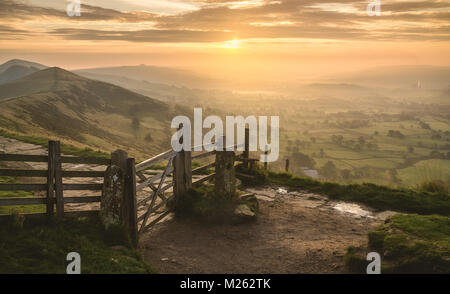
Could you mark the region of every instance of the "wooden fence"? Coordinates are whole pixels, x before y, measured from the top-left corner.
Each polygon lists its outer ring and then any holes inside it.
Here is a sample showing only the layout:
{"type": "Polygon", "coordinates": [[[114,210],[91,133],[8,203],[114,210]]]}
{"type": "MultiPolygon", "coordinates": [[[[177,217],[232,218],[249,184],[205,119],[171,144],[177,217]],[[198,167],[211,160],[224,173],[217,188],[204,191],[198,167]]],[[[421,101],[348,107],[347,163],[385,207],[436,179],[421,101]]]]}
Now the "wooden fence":
{"type": "Polygon", "coordinates": [[[0,198],[0,206],[31,205],[41,204],[46,205],[46,213],[28,213],[27,216],[53,215],[56,211],[56,217],[71,216],[86,216],[98,214],[98,210],[64,211],[64,204],[71,203],[86,203],[101,202],[101,196],[90,196],[64,197],[64,191],[75,190],[102,191],[103,183],[87,183],[80,184],[68,183],[64,183],[62,179],[69,178],[104,178],[105,171],[98,171],[88,170],[84,171],[76,170],[63,170],[62,163],[106,165],[110,165],[111,160],[105,158],[61,156],[60,147],[60,143],[56,141],[48,141],[48,155],[0,154],[0,161],[31,162],[38,162],[47,163],[47,170],[9,169],[0,169],[0,176],[19,177],[45,178],[46,182],[41,184],[25,183],[0,183],[0,191],[46,191],[46,197],[22,197],[0,198]]]}
{"type": "MultiPolygon", "coordinates": [[[[60,150],[60,143],[56,141],[49,141],[48,154],[43,155],[0,154],[0,161],[39,162],[47,163],[47,170],[0,169],[0,176],[21,177],[38,177],[46,179],[46,183],[38,184],[29,183],[25,184],[7,183],[0,184],[0,191],[46,191],[46,197],[0,198],[0,206],[29,205],[41,204],[46,205],[46,213],[30,213],[25,215],[32,216],[52,215],[56,212],[56,216],[60,218],[64,216],[85,216],[98,215],[99,210],[64,211],[64,204],[71,203],[88,203],[101,202],[101,196],[88,196],[64,197],[64,191],[77,190],[102,191],[106,168],[102,171],[89,170],[85,171],[63,170],[62,163],[90,164],[120,167],[124,178],[124,186],[121,205],[121,214],[122,221],[130,234],[134,245],[137,245],[138,235],[150,228],[167,216],[172,211],[166,206],[170,201],[174,201],[174,207],[180,198],[193,186],[199,185],[216,177],[216,173],[207,173],[205,172],[216,167],[216,162],[218,157],[229,151],[207,151],[193,155],[190,150],[177,152],[169,150],[135,165],[134,158],[128,158],[126,151],[118,150],[111,153],[111,159],[67,156],[62,156],[60,150]],[[64,178],[102,178],[102,183],[63,183],[64,178]],[[192,169],[192,161],[206,158],[216,156],[214,162],[192,169]],[[168,161],[163,170],[155,173],[151,168],[156,164],[168,161]],[[137,193],[142,194],[147,191],[151,192],[137,202],[137,193]],[[204,175],[204,176],[193,180],[193,176],[204,175]],[[143,214],[138,214],[138,210],[144,210],[143,214]],[[172,181],[166,181],[172,174],[172,181]]],[[[249,157],[249,129],[245,130],[244,152],[235,158],[236,162],[243,162],[244,166],[252,168],[258,160],[249,157]]]]}

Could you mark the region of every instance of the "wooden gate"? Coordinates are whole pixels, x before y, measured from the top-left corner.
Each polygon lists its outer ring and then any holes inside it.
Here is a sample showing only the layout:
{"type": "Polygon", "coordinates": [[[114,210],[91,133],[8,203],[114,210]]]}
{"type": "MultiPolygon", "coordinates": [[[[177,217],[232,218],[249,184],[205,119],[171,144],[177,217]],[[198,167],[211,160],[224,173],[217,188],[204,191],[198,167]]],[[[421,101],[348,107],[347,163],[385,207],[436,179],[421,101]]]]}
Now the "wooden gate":
{"type": "MultiPolygon", "coordinates": [[[[0,183],[0,191],[10,191],[12,195],[15,191],[26,191],[35,192],[39,195],[46,191],[46,196],[10,197],[0,197],[0,206],[32,205],[41,204],[46,205],[46,212],[40,212],[24,213],[28,217],[37,217],[53,215],[56,209],[56,214],[59,218],[66,216],[89,216],[98,214],[99,209],[87,210],[81,210],[74,208],[65,212],[65,204],[74,203],[99,203],[101,199],[100,195],[79,196],[69,196],[65,195],[64,191],[71,191],[88,190],[94,193],[99,194],[103,187],[104,166],[110,165],[111,160],[106,158],[66,156],[61,155],[60,148],[60,143],[57,141],[48,141],[48,155],[10,154],[0,154],[0,161],[9,162],[26,162],[41,163],[43,169],[15,169],[8,168],[4,169],[0,169],[0,176],[27,178],[32,178],[40,183],[31,182],[28,180],[24,183],[0,183]],[[76,164],[84,167],[88,165],[100,167],[100,170],[66,170],[62,164],[76,164]],[[72,178],[85,178],[81,183],[73,183],[72,178]],[[45,164],[48,168],[44,169],[45,164]]],[[[0,218],[7,218],[11,215],[7,214],[5,215],[0,215],[0,218]]]]}
{"type": "Polygon", "coordinates": [[[138,217],[137,216],[138,231],[140,233],[149,228],[168,215],[170,212],[166,207],[167,202],[174,198],[173,193],[169,196],[164,195],[166,191],[173,187],[173,181],[166,183],[166,180],[170,174],[172,174],[174,169],[172,164],[177,153],[171,150],[170,150],[137,164],[135,168],[137,178],[139,179],[136,186],[136,192],[140,197],[143,193],[143,198],[138,201],[136,206],[138,217]],[[168,161],[163,171],[155,174],[152,170],[152,166],[166,160],[168,161]],[[150,224],[146,224],[150,219],[150,224]],[[141,210],[145,211],[140,214],[141,210]]]}
{"type": "MultiPolygon", "coordinates": [[[[177,152],[169,150],[140,163],[135,166],[137,180],[136,193],[138,201],[136,206],[137,214],[138,232],[142,233],[149,229],[169,215],[171,212],[167,205],[170,201],[176,201],[188,190],[193,186],[210,180],[214,177],[215,173],[204,175],[206,171],[214,167],[214,162],[192,169],[192,161],[203,159],[209,156],[213,156],[217,151],[211,151],[205,152],[192,156],[190,151],[183,151],[177,152]],[[165,166],[161,171],[157,172],[152,168],[160,162],[165,162],[165,166]]],[[[170,207],[175,207],[175,203],[170,207]]]]}

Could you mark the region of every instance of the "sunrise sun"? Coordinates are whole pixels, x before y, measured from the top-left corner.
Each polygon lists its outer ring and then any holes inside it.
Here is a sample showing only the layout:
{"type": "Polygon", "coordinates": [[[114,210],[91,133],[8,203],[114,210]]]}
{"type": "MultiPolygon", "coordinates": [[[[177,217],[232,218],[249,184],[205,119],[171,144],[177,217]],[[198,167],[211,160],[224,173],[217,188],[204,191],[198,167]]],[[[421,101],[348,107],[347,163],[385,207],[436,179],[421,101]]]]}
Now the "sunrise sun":
{"type": "Polygon", "coordinates": [[[240,40],[234,39],[235,40],[225,41],[222,47],[224,48],[231,49],[236,49],[240,48],[240,40]]]}

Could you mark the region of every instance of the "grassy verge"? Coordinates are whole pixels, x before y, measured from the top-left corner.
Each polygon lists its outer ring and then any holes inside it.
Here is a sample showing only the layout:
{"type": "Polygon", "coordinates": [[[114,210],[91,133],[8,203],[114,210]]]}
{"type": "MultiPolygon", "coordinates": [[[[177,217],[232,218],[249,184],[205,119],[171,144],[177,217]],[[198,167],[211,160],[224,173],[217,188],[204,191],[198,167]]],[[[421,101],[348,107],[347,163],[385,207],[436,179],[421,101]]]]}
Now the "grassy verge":
{"type": "Polygon", "coordinates": [[[0,227],[0,273],[65,273],[67,265],[66,257],[69,252],[78,252],[81,257],[81,273],[87,274],[114,273],[151,273],[155,272],[142,259],[141,255],[135,250],[131,249],[113,233],[104,231],[98,219],[81,218],[58,222],[51,220],[29,223],[25,220],[24,225],[20,220],[19,215],[0,227]]]}
{"type": "Polygon", "coordinates": [[[450,218],[445,216],[433,215],[396,215],[392,217],[388,223],[380,226],[376,229],[368,234],[369,248],[365,250],[360,248],[350,247],[347,252],[344,259],[346,264],[349,269],[356,272],[365,273],[368,262],[365,258],[365,253],[373,251],[378,252],[381,256],[381,263],[382,273],[450,273],[450,218]]]}
{"type": "MultiPolygon", "coordinates": [[[[61,153],[68,155],[71,155],[85,157],[91,157],[108,158],[111,156],[107,153],[99,150],[96,151],[90,148],[79,148],[69,145],[65,144],[61,144],[61,153]]],[[[15,139],[20,141],[45,147],[48,147],[48,139],[38,137],[21,135],[8,132],[0,129],[0,136],[6,137],[11,139],[15,139]]]]}
{"type": "Polygon", "coordinates": [[[397,189],[368,183],[360,184],[351,184],[347,185],[335,183],[318,181],[313,179],[294,176],[288,173],[278,173],[257,169],[254,171],[250,171],[238,165],[238,171],[254,175],[254,180],[249,181],[245,178],[241,180],[246,183],[257,184],[270,184],[279,185],[295,189],[302,189],[327,195],[331,199],[361,203],[380,210],[393,210],[403,212],[426,214],[433,214],[450,215],[450,198],[449,194],[442,191],[430,191],[406,189],[397,189]]]}

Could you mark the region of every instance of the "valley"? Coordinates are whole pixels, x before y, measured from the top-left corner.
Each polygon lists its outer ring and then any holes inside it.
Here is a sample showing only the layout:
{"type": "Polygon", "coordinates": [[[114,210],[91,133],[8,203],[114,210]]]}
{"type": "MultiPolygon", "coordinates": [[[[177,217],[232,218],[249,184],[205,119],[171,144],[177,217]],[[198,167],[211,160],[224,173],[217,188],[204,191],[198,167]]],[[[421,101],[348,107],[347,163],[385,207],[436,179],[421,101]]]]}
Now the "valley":
{"type": "Polygon", "coordinates": [[[220,83],[207,82],[206,77],[184,70],[146,66],[135,66],[75,70],[76,74],[57,68],[50,68],[31,62],[14,60],[0,66],[0,74],[7,75],[7,69],[22,67],[23,77],[0,84],[0,103],[3,107],[0,116],[0,129],[12,133],[43,138],[60,138],[65,144],[107,152],[119,148],[133,152],[139,160],[168,149],[173,130],[169,128],[171,119],[178,115],[193,116],[193,107],[202,107],[204,116],[217,115],[223,118],[228,115],[276,115],[280,116],[280,155],[277,162],[269,164],[270,170],[285,171],[285,160],[290,159],[289,172],[303,177],[306,169],[312,170],[322,179],[346,183],[360,183],[367,182],[398,187],[414,187],[429,181],[449,182],[450,138],[450,102],[445,78],[448,68],[428,67],[407,67],[389,68],[393,71],[388,77],[375,70],[363,72],[359,75],[344,75],[337,77],[324,77],[322,81],[308,84],[295,84],[291,82],[270,91],[264,90],[234,91],[218,88],[220,83]],[[396,85],[389,82],[394,76],[401,77],[396,85]]]}

